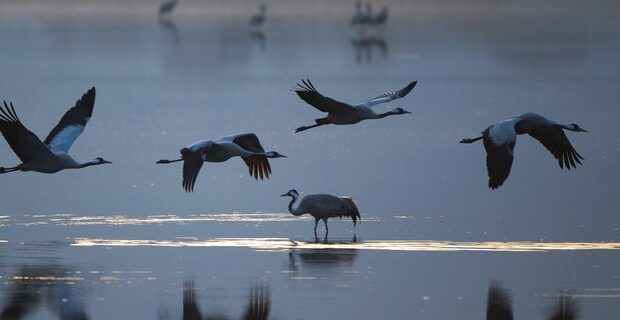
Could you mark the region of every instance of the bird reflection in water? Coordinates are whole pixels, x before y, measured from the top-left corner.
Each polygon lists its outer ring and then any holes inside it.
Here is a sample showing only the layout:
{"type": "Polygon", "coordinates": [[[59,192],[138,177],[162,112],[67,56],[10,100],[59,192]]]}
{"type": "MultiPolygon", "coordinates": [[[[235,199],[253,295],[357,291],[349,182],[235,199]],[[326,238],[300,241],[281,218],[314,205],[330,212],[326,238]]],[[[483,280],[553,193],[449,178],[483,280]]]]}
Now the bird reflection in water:
{"type": "MultiPolygon", "coordinates": [[[[244,312],[240,319],[243,320],[267,320],[269,315],[271,306],[271,299],[270,290],[268,286],[262,283],[258,283],[251,286],[248,300],[249,300],[244,312]]],[[[232,319],[234,318],[224,315],[203,315],[197,303],[196,290],[193,281],[189,280],[184,282],[183,293],[183,320],[225,320],[232,319]]]]}
{"type": "Polygon", "coordinates": [[[361,34],[357,37],[352,39],[351,42],[356,54],[356,59],[357,63],[372,63],[373,50],[376,49],[380,51],[383,57],[387,57],[388,53],[388,44],[382,36],[368,36],[364,34],[361,34]]]}
{"type": "MultiPolygon", "coordinates": [[[[298,274],[300,265],[304,267],[312,276],[317,268],[322,273],[327,270],[342,271],[344,267],[352,267],[358,257],[358,250],[350,249],[293,249],[289,253],[288,271],[295,276],[298,274]]],[[[330,244],[353,244],[358,242],[355,234],[351,240],[338,240],[328,241],[327,236],[321,241],[315,237],[315,243],[330,244]]]]}
{"type": "Polygon", "coordinates": [[[49,311],[59,319],[76,320],[90,319],[86,311],[83,299],[84,293],[80,286],[76,285],[76,281],[84,280],[80,278],[68,277],[66,272],[61,268],[53,266],[37,266],[35,267],[24,267],[22,270],[12,277],[11,286],[0,314],[0,319],[25,319],[25,317],[37,310],[44,303],[48,307],[49,311]]]}
{"type": "Polygon", "coordinates": [[[505,289],[500,286],[499,282],[493,281],[489,287],[488,291],[487,306],[487,320],[512,320],[513,318],[512,304],[510,295],[505,289]]]}
{"type": "Polygon", "coordinates": [[[176,24],[175,23],[171,17],[167,16],[160,16],[158,20],[159,21],[159,25],[165,30],[172,35],[172,38],[175,44],[179,42],[179,35],[176,24]]]}
{"type": "Polygon", "coordinates": [[[266,37],[265,32],[259,29],[255,29],[257,30],[251,30],[249,34],[252,41],[258,43],[261,50],[264,51],[266,48],[266,37]]]}
{"type": "MultiPolygon", "coordinates": [[[[487,320],[513,320],[513,311],[511,297],[507,290],[500,286],[499,282],[493,281],[490,285],[488,290],[487,309],[487,320]]],[[[577,314],[577,308],[575,296],[567,291],[564,291],[558,295],[558,302],[546,318],[548,320],[574,320],[578,319],[577,314]]]]}
{"type": "Polygon", "coordinates": [[[574,295],[569,292],[563,291],[559,296],[557,305],[553,309],[548,319],[551,320],[577,320],[577,307],[574,295]]]}

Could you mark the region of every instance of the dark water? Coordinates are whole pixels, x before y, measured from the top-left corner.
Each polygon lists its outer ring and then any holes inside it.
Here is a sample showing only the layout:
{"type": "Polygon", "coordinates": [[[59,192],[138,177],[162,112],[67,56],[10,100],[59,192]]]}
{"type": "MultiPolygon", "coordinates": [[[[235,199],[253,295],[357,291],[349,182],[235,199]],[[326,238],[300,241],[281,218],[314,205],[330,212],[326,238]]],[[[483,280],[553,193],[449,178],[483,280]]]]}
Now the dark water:
{"type": "MultiPolygon", "coordinates": [[[[620,140],[617,129],[620,74],[620,11],[616,1],[389,1],[373,3],[376,12],[385,4],[391,9],[388,25],[361,33],[349,25],[354,1],[267,1],[267,23],[261,31],[248,28],[247,19],[258,8],[258,2],[182,0],[170,20],[158,20],[155,14],[159,1],[0,1],[0,99],[12,100],[23,123],[43,139],[65,111],[90,86],[98,87],[95,114],[70,152],[80,161],[102,156],[115,164],[47,175],[22,172],[0,176],[0,305],[6,317],[24,312],[28,319],[66,318],[121,319],[181,319],[185,315],[262,318],[268,311],[270,319],[482,319],[512,312],[515,319],[551,319],[562,312],[583,319],[618,319],[620,290],[618,167],[620,140]],[[488,191],[482,146],[460,146],[457,141],[477,134],[492,122],[530,110],[567,123],[577,122],[589,134],[567,134],[575,147],[587,160],[576,171],[564,172],[542,146],[528,137],[519,137],[511,177],[499,191],[488,191]],[[239,132],[256,132],[265,147],[289,156],[272,162],[273,174],[269,181],[257,182],[248,177],[242,160],[204,166],[192,195],[182,192],[179,166],[156,167],[155,160],[174,157],[182,146],[201,139],[216,138],[239,132]],[[321,92],[343,101],[359,102],[418,79],[418,87],[406,98],[377,109],[404,107],[414,115],[364,122],[352,127],[324,127],[294,135],[294,128],[310,123],[320,114],[303,103],[289,89],[303,77],[310,77],[321,92]],[[287,202],[278,196],[293,187],[307,194],[322,192],[354,196],[362,212],[363,223],[354,229],[350,221],[331,221],[329,239],[314,239],[311,220],[284,215],[287,202]]],[[[11,166],[19,161],[3,141],[0,145],[0,166],[11,166]]]]}
{"type": "Polygon", "coordinates": [[[194,303],[204,316],[225,315],[235,319],[248,312],[248,304],[255,312],[269,306],[269,318],[278,319],[354,318],[421,319],[484,319],[488,302],[487,291],[496,281],[509,293],[516,318],[546,320],[559,303],[560,295],[575,308],[576,315],[583,319],[614,319],[620,310],[618,304],[620,281],[618,262],[620,243],[588,241],[573,242],[507,241],[485,239],[484,235],[464,235],[444,238],[458,240],[412,240],[410,232],[444,229],[457,222],[449,218],[439,221],[423,217],[401,216],[382,218],[368,216],[355,230],[349,221],[332,221],[328,240],[310,237],[313,221],[282,214],[223,214],[216,215],[129,217],[120,216],[94,217],[59,215],[15,218],[3,217],[3,238],[9,241],[0,244],[3,307],[5,311],[18,302],[26,305],[36,319],[51,317],[56,312],[81,312],[94,319],[137,318],[181,319],[183,314],[183,294],[189,295],[188,283],[193,283],[194,303]]]}

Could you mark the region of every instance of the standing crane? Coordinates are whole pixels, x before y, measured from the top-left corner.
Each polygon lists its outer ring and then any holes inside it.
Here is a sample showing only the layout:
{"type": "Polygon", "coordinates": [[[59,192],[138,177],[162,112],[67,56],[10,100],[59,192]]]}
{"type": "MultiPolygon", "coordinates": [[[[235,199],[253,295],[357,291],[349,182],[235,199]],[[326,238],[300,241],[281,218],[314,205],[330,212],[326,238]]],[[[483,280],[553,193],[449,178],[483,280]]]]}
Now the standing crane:
{"type": "Polygon", "coordinates": [[[327,222],[328,218],[337,217],[350,217],[353,221],[355,227],[358,217],[361,221],[361,217],[358,209],[352,198],[353,197],[339,197],[327,194],[313,194],[305,196],[295,208],[294,206],[295,202],[299,199],[299,194],[297,190],[293,189],[280,196],[284,197],[288,196],[292,198],[288,206],[289,212],[296,216],[300,216],[304,214],[310,214],[315,218],[314,233],[316,237],[316,231],[319,220],[323,220],[326,230],[326,236],[329,231],[328,229],[327,222]]]}

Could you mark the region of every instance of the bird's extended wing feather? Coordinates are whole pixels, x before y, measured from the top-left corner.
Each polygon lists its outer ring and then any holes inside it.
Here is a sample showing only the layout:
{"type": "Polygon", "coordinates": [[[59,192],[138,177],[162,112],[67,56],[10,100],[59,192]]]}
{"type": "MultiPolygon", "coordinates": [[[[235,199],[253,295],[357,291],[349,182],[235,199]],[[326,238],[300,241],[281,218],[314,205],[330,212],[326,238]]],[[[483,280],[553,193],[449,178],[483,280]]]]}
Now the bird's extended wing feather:
{"type": "Polygon", "coordinates": [[[0,131],[12,149],[22,162],[26,163],[37,157],[49,156],[53,156],[50,150],[40,140],[37,136],[30,131],[22,124],[17,115],[12,104],[8,105],[4,101],[4,108],[0,107],[0,131]]]}
{"type": "Polygon", "coordinates": [[[529,132],[529,135],[536,139],[550,151],[558,161],[560,168],[566,167],[567,169],[576,168],[576,163],[581,164],[581,160],[585,159],[575,150],[562,129],[556,126],[550,127],[543,127],[535,129],[529,132]]]}
{"type": "Polygon", "coordinates": [[[201,155],[202,153],[201,149],[197,151],[192,151],[187,148],[181,149],[182,156],[184,160],[183,165],[183,180],[182,184],[185,191],[188,192],[193,192],[194,187],[197,177],[202,166],[204,161],[201,155]]]}
{"type": "MultiPolygon", "coordinates": [[[[248,167],[250,175],[257,179],[268,179],[271,172],[271,168],[267,157],[261,156],[252,156],[248,157],[241,157],[248,167]]],[[[256,135],[252,133],[240,134],[231,138],[233,142],[245,150],[255,153],[264,153],[265,151],[256,135]]]]}
{"type": "Polygon", "coordinates": [[[379,104],[388,102],[397,99],[401,98],[405,96],[417,85],[417,81],[413,81],[403,88],[399,90],[385,93],[374,98],[366,102],[365,105],[369,107],[379,104]]]}
{"type": "Polygon", "coordinates": [[[74,142],[83,131],[87,123],[91,117],[93,111],[96,93],[95,88],[94,87],[89,90],[76,102],[75,106],[69,109],[64,115],[56,126],[50,133],[43,143],[51,150],[55,152],[62,152],[67,153],[74,142]]]}
{"type": "Polygon", "coordinates": [[[483,133],[483,141],[487,156],[486,161],[489,180],[488,185],[491,189],[496,189],[501,186],[508,177],[510,172],[513,160],[513,153],[516,141],[517,140],[512,140],[500,145],[495,145],[489,134],[489,129],[487,128],[483,133]]]}
{"type": "Polygon", "coordinates": [[[298,83],[298,87],[294,90],[300,98],[310,105],[323,112],[326,112],[332,114],[341,114],[349,112],[355,109],[350,105],[333,99],[328,97],[324,96],[317,91],[309,79],[306,80],[302,80],[303,85],[298,83]]]}

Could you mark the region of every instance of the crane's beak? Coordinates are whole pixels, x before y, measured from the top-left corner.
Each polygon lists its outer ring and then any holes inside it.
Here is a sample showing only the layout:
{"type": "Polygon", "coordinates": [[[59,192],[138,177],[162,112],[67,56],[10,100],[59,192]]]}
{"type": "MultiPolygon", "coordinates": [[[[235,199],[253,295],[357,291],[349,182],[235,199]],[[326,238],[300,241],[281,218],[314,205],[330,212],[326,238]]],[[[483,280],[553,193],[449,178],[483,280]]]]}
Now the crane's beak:
{"type": "Polygon", "coordinates": [[[112,162],[111,161],[103,160],[103,163],[106,164],[112,164],[112,162]]]}
{"type": "Polygon", "coordinates": [[[407,114],[411,114],[413,113],[406,110],[403,110],[403,113],[407,114]]]}
{"type": "Polygon", "coordinates": [[[582,128],[580,128],[581,133],[582,132],[586,132],[587,134],[588,131],[582,128]]]}
{"type": "Polygon", "coordinates": [[[282,194],[281,197],[289,196],[289,195],[287,192],[286,194],[282,194]]]}

